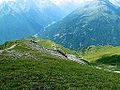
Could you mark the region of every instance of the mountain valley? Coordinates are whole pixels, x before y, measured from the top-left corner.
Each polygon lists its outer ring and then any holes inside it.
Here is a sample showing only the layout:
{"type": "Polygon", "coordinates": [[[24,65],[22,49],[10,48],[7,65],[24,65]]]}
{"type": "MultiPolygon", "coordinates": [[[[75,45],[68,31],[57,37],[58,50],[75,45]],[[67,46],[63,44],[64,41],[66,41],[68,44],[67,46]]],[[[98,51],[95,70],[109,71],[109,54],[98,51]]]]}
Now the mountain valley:
{"type": "Polygon", "coordinates": [[[63,45],[65,47],[75,50],[79,49],[93,45],[111,45],[115,46],[120,45],[119,33],[120,27],[120,12],[119,8],[110,2],[106,0],[94,0],[96,1],[89,2],[82,5],[76,10],[74,11],[66,17],[64,18],[60,21],[45,28],[43,33],[41,34],[40,32],[40,37],[47,39],[50,39],[54,41],[59,44],[63,45]]]}
{"type": "Polygon", "coordinates": [[[0,90],[119,90],[120,88],[120,26],[120,0],[0,0],[0,90]]]}

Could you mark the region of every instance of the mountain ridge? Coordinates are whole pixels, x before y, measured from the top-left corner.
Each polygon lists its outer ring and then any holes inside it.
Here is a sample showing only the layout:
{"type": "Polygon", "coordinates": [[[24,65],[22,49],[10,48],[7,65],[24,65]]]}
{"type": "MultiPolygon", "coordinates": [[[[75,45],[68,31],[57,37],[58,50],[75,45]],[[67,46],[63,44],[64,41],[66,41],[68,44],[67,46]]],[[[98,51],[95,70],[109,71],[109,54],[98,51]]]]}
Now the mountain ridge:
{"type": "Polygon", "coordinates": [[[119,32],[118,34],[120,27],[119,28],[120,22],[120,12],[117,6],[116,6],[109,2],[107,2],[103,0],[97,0],[90,3],[85,4],[81,6],[73,12],[66,17],[54,24],[46,28],[46,30],[40,36],[43,38],[50,39],[58,43],[59,44],[63,45],[65,47],[72,49],[77,49],[93,45],[119,45],[119,32]]]}

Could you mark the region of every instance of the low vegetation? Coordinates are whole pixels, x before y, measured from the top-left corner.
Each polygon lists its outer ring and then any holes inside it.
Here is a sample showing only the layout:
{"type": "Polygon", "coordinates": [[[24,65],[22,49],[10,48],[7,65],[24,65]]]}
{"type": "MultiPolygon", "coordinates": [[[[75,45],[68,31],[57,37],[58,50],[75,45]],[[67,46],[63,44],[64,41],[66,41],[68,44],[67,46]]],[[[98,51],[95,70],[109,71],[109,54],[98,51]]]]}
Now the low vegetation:
{"type": "Polygon", "coordinates": [[[119,90],[120,86],[120,74],[105,70],[101,69],[97,69],[93,66],[87,64],[83,65],[73,61],[70,61],[66,59],[58,57],[52,56],[52,55],[48,53],[40,52],[38,48],[38,50],[31,47],[28,45],[32,43],[31,42],[38,46],[50,49],[54,49],[54,47],[63,51],[66,53],[75,54],[74,51],[71,51],[51,41],[47,41],[40,39],[35,38],[30,39],[29,37],[29,39],[13,41],[5,43],[5,44],[0,46],[0,53],[1,51],[0,58],[0,90],[119,90]],[[14,46],[14,47],[11,46],[15,45],[14,46]]]}
{"type": "Polygon", "coordinates": [[[58,44],[57,44],[54,42],[50,40],[46,40],[39,38],[31,37],[27,37],[29,38],[25,38],[25,41],[31,41],[32,40],[37,42],[37,44],[43,47],[50,49],[57,49],[69,54],[71,54],[78,55],[76,51],[73,51],[62,46],[58,44]]]}
{"type": "Polygon", "coordinates": [[[78,52],[82,58],[83,57],[85,60],[90,61],[95,61],[103,57],[104,56],[109,56],[116,55],[120,55],[120,46],[90,46],[90,47],[82,49],[83,50],[78,51],[78,52]]]}
{"type": "Polygon", "coordinates": [[[120,86],[119,84],[120,82],[120,74],[113,73],[96,69],[88,66],[78,64],[78,63],[71,61],[44,56],[40,56],[39,59],[40,60],[24,59],[18,59],[16,60],[8,58],[0,59],[0,88],[1,90],[14,89],[21,90],[21,89],[46,90],[65,90],[67,89],[72,90],[76,89],[81,90],[119,90],[120,86]]]}
{"type": "Polygon", "coordinates": [[[96,61],[98,63],[111,65],[120,65],[120,55],[113,55],[111,56],[104,56],[96,61]]]}

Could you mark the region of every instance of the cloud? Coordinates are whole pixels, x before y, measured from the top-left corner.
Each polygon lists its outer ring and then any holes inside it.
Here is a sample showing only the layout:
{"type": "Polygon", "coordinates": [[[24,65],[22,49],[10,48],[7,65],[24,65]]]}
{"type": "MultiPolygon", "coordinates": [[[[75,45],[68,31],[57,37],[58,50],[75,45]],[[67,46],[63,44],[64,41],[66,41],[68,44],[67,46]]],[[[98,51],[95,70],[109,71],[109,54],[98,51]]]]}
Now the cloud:
{"type": "MultiPolygon", "coordinates": [[[[78,4],[79,5],[85,2],[92,1],[96,1],[94,0],[51,0],[52,2],[59,6],[63,6],[61,5],[68,3],[78,4]]],[[[115,5],[116,5],[120,6],[120,0],[108,0],[115,5]]]]}
{"type": "Polygon", "coordinates": [[[58,6],[65,4],[66,3],[70,3],[79,4],[83,3],[87,1],[94,1],[92,0],[50,0],[57,5],[60,5],[58,6]]]}
{"type": "Polygon", "coordinates": [[[0,4],[3,3],[4,0],[0,0],[0,4]]]}
{"type": "MultiPolygon", "coordinates": [[[[50,0],[51,1],[58,6],[61,6],[66,4],[72,3],[77,5],[79,5],[85,2],[88,2],[88,1],[95,1],[95,0],[50,0]]],[[[114,4],[120,6],[120,0],[108,0],[114,4]]],[[[8,1],[17,1],[17,0],[0,0],[0,4],[4,2],[8,2],[8,1]]],[[[44,4],[45,1],[49,1],[49,0],[36,0],[36,1],[40,1],[40,3],[44,4]]],[[[19,1],[19,0],[18,0],[19,1]]]]}
{"type": "Polygon", "coordinates": [[[13,1],[17,1],[15,0],[0,0],[0,4],[2,4],[4,2],[13,1]]]}

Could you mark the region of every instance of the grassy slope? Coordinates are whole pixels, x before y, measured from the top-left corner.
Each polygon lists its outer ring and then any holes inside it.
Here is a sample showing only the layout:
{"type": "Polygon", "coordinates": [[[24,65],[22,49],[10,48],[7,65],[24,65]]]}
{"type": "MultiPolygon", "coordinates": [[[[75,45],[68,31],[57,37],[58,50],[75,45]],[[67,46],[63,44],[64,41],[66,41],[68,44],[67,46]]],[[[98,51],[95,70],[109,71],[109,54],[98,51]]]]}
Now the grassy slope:
{"type": "Polygon", "coordinates": [[[86,60],[91,61],[96,61],[98,59],[102,58],[104,56],[109,56],[116,55],[120,55],[120,46],[115,46],[117,47],[111,46],[91,46],[87,48],[80,51],[79,52],[82,57],[86,60]]]}
{"type": "Polygon", "coordinates": [[[96,61],[98,63],[110,65],[115,65],[120,66],[120,55],[114,55],[110,56],[104,56],[96,61]]]}
{"type": "Polygon", "coordinates": [[[83,66],[75,62],[65,60],[57,59],[52,57],[48,57],[44,56],[46,57],[39,57],[39,60],[25,59],[12,60],[10,59],[0,59],[0,85],[1,85],[0,89],[15,89],[19,90],[24,89],[32,89],[36,90],[40,89],[44,90],[67,90],[65,89],[80,90],[119,90],[120,86],[120,74],[117,74],[105,71],[95,69],[91,67],[87,66],[83,66]]]}
{"type": "MultiPolygon", "coordinates": [[[[75,90],[73,89],[84,90],[89,90],[87,89],[94,90],[118,90],[120,87],[119,82],[120,84],[120,74],[118,74],[106,71],[96,69],[89,66],[81,65],[75,62],[71,61],[65,60],[51,56],[47,55],[42,55],[44,54],[33,50],[24,44],[30,39],[27,40],[20,40],[16,41],[8,42],[3,45],[0,46],[1,49],[9,48],[11,46],[15,44],[19,44],[12,49],[14,52],[14,50],[18,52],[26,53],[30,52],[29,57],[21,57],[23,58],[13,57],[7,56],[7,52],[2,52],[4,53],[0,54],[0,89],[7,90],[15,89],[19,90],[23,89],[42,90],[63,90],[70,89],[75,90]]],[[[39,45],[45,45],[46,48],[52,48],[50,49],[54,48],[50,46],[54,44],[52,44],[47,41],[40,39],[38,39],[43,41],[42,43],[40,40],[39,45]]],[[[60,48],[62,47],[63,49],[62,50],[68,50],[69,53],[73,53],[74,52],[70,51],[67,49],[63,48],[63,47],[58,45],[57,47],[60,48]]]]}
{"type": "Polygon", "coordinates": [[[32,37],[28,38],[25,38],[26,41],[32,40],[37,41],[39,42],[37,44],[46,48],[51,49],[57,48],[57,49],[69,54],[72,54],[77,55],[76,51],[73,51],[66,48],[58,44],[57,44],[54,42],[50,40],[46,40],[38,38],[32,37]]]}
{"type": "Polygon", "coordinates": [[[54,50],[56,47],[56,49],[68,54],[72,54],[77,56],[79,55],[75,52],[77,51],[73,51],[69,49],[65,48],[62,46],[58,44],[57,44],[50,40],[46,40],[38,38],[32,37],[30,37],[26,38],[22,40],[18,40],[6,42],[5,44],[1,45],[0,46],[0,50],[2,50],[10,47],[15,44],[18,44],[22,46],[17,46],[16,49],[22,50],[20,49],[26,50],[27,48],[31,48],[29,47],[24,43],[29,42],[32,41],[30,40],[37,41],[37,43],[36,44],[41,46],[45,48],[54,50]]]}

